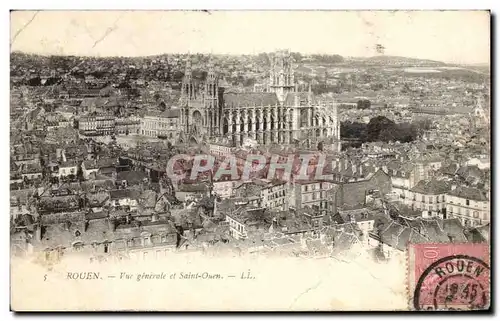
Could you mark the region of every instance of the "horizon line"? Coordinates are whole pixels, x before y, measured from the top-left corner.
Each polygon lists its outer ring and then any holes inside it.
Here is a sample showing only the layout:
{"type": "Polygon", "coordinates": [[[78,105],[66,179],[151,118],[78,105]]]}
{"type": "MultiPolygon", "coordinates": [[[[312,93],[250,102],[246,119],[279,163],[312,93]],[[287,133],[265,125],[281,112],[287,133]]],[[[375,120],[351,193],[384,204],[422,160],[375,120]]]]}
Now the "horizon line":
{"type": "MultiPolygon", "coordinates": [[[[9,55],[16,54],[21,54],[46,57],[68,57],[91,58],[101,59],[114,58],[148,58],[169,55],[184,55],[193,56],[197,55],[220,56],[257,56],[260,54],[267,54],[287,49],[277,49],[269,52],[249,53],[215,53],[211,51],[209,52],[166,52],[147,55],[140,55],[136,56],[128,55],[121,56],[115,55],[98,55],[66,54],[53,54],[33,52],[18,50],[11,51],[9,55]]],[[[336,55],[344,58],[353,59],[368,59],[378,57],[385,57],[402,58],[427,61],[441,63],[449,65],[490,65],[490,62],[463,63],[449,62],[432,59],[407,56],[391,55],[383,55],[385,54],[369,56],[346,56],[336,53],[325,53],[321,52],[311,53],[305,53],[294,51],[288,49],[289,53],[298,53],[303,56],[322,55],[327,55],[332,56],[336,55]]]]}

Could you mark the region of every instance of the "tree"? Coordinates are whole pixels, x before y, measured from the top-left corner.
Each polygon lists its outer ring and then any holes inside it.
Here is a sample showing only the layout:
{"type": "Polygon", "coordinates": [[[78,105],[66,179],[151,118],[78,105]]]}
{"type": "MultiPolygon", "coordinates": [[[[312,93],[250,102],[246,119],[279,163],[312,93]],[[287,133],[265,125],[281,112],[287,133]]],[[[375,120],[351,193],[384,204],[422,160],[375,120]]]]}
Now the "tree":
{"type": "Polygon", "coordinates": [[[396,141],[398,136],[397,129],[397,127],[386,127],[381,130],[379,134],[378,140],[386,142],[392,141],[396,141]]]}
{"type": "Polygon", "coordinates": [[[366,124],[362,123],[354,122],[341,122],[340,126],[340,136],[343,138],[349,138],[360,139],[363,137],[365,129],[366,129],[366,124]]]}
{"type": "Polygon", "coordinates": [[[378,116],[371,119],[367,126],[365,131],[363,140],[371,142],[372,141],[376,141],[380,139],[380,134],[383,129],[384,133],[387,137],[392,137],[393,133],[392,132],[396,131],[396,124],[389,119],[383,116],[378,116]]]}
{"type": "Polygon", "coordinates": [[[357,108],[360,109],[369,109],[371,106],[371,101],[365,99],[363,100],[358,100],[357,104],[357,108]]]}

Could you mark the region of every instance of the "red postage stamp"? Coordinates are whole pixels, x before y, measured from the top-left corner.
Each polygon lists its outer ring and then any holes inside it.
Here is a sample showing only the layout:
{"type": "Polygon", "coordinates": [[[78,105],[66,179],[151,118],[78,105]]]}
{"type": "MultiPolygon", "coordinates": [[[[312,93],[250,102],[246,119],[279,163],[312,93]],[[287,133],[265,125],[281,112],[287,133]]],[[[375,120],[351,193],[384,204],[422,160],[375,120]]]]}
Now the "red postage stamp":
{"type": "Polygon", "coordinates": [[[408,271],[410,309],[415,310],[485,310],[490,308],[490,257],[489,244],[480,243],[434,243],[432,244],[410,244],[408,250],[408,271]]]}

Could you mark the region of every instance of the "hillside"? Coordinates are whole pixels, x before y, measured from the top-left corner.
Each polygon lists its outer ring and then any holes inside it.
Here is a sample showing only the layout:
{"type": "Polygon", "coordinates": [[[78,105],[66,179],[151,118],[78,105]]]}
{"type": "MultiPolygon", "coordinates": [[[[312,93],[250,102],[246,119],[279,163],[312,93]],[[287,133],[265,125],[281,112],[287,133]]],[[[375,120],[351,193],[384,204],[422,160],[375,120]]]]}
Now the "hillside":
{"type": "Polygon", "coordinates": [[[443,66],[448,65],[443,62],[425,59],[411,58],[407,57],[393,56],[383,56],[375,56],[367,58],[361,59],[362,62],[374,64],[387,65],[411,66],[443,66]]]}

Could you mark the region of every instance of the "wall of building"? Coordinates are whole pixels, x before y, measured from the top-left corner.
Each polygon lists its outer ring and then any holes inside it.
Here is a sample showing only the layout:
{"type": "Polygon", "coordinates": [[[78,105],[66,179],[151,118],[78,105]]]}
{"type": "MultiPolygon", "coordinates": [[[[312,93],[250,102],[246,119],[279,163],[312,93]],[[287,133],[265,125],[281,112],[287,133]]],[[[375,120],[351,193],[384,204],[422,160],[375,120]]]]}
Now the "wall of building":
{"type": "Polygon", "coordinates": [[[490,201],[481,201],[469,200],[454,196],[449,195],[445,195],[446,206],[447,210],[447,218],[459,218],[464,226],[473,226],[482,225],[490,222],[490,201]]]}
{"type": "Polygon", "coordinates": [[[391,178],[387,174],[382,171],[378,171],[369,179],[356,182],[350,182],[341,184],[337,198],[337,206],[352,207],[360,205],[365,203],[366,194],[371,190],[379,190],[380,194],[384,195],[390,192],[392,187],[391,178]]]}

